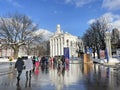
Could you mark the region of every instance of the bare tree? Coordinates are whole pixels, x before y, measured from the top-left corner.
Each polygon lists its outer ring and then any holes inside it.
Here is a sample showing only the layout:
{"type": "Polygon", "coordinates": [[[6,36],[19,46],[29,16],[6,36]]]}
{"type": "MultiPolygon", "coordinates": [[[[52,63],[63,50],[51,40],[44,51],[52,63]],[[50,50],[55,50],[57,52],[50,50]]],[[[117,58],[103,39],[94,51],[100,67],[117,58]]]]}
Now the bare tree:
{"type": "Polygon", "coordinates": [[[33,32],[36,30],[37,30],[37,25],[35,25],[29,17],[25,15],[16,13],[15,14],[9,15],[6,17],[1,17],[0,20],[0,39],[5,41],[5,44],[11,47],[14,51],[14,58],[17,58],[18,56],[19,49],[21,46],[26,44],[27,43],[29,42],[27,41],[31,42],[34,38],[33,32]]]}
{"type": "Polygon", "coordinates": [[[90,47],[93,48],[94,56],[95,54],[96,51],[97,53],[98,58],[100,58],[99,53],[99,51],[100,49],[105,50],[106,46],[105,45],[105,33],[108,29],[107,28],[107,24],[104,19],[104,18],[101,19],[99,19],[95,21],[95,22],[90,25],[90,27],[86,32],[83,37],[84,43],[84,45],[89,47],[90,49],[90,47]]]}
{"type": "Polygon", "coordinates": [[[47,40],[40,43],[42,44],[39,45],[40,49],[39,52],[40,50],[39,54],[40,53],[43,55],[50,55],[50,42],[47,40]]]}
{"type": "Polygon", "coordinates": [[[120,42],[119,33],[120,31],[116,28],[115,27],[112,31],[111,38],[112,49],[112,53],[115,53],[118,48],[120,48],[120,42]]]}
{"type": "Polygon", "coordinates": [[[78,55],[78,57],[83,57],[83,49],[82,45],[83,47],[83,42],[82,42],[80,37],[78,37],[78,40],[77,44],[78,50],[77,48],[76,52],[78,55]]]}
{"type": "Polygon", "coordinates": [[[33,54],[32,53],[34,50],[34,54],[35,56],[35,52],[39,52],[40,50],[39,46],[40,46],[43,39],[42,37],[44,36],[42,34],[44,33],[35,34],[37,33],[33,32],[34,36],[33,34],[31,38],[30,36],[31,39],[27,40],[26,46],[25,47],[27,51],[27,55],[33,54]]]}

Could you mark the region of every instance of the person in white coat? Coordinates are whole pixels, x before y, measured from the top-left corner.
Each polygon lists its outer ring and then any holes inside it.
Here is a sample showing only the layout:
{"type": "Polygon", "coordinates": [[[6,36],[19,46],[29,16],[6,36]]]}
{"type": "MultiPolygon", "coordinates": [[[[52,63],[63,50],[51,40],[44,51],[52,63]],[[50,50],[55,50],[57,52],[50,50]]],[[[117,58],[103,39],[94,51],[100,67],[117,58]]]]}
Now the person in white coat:
{"type": "Polygon", "coordinates": [[[32,58],[28,56],[28,60],[27,58],[24,62],[26,74],[26,79],[28,79],[28,75],[30,79],[31,77],[31,72],[33,69],[33,65],[32,58]]]}

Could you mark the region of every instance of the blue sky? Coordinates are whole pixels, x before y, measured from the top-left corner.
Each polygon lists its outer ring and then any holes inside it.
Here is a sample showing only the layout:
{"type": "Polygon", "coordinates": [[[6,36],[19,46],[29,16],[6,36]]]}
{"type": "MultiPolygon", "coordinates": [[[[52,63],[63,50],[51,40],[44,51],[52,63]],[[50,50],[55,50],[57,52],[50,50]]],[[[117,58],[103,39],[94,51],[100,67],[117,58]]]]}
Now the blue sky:
{"type": "Polygon", "coordinates": [[[35,23],[39,24],[39,28],[44,30],[44,29],[49,31],[51,32],[55,32],[56,30],[56,25],[59,24],[61,25],[61,29],[66,32],[68,32],[74,35],[78,36],[82,36],[85,32],[89,25],[91,23],[97,18],[99,18],[103,16],[109,17],[111,24],[112,22],[115,27],[120,27],[120,0],[0,0],[0,16],[3,16],[9,13],[19,12],[20,13],[25,14],[31,18],[34,22],[35,23]]]}

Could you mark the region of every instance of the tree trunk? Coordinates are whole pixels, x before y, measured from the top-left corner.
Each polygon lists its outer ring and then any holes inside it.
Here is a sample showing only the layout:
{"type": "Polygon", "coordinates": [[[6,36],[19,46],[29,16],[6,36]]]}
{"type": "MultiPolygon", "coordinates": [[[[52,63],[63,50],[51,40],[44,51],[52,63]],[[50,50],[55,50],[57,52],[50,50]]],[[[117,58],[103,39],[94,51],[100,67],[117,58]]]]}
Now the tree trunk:
{"type": "Polygon", "coordinates": [[[95,58],[95,52],[93,52],[93,58],[95,58]]]}
{"type": "Polygon", "coordinates": [[[31,53],[30,43],[28,43],[26,48],[27,50],[27,55],[30,55],[31,53]]]}
{"type": "Polygon", "coordinates": [[[97,52],[97,58],[100,59],[99,50],[98,46],[97,48],[96,46],[97,52]]]}
{"type": "Polygon", "coordinates": [[[14,51],[14,59],[17,59],[18,58],[19,46],[15,46],[14,51]]]}
{"type": "Polygon", "coordinates": [[[27,55],[30,55],[30,48],[27,48],[27,55]]]}

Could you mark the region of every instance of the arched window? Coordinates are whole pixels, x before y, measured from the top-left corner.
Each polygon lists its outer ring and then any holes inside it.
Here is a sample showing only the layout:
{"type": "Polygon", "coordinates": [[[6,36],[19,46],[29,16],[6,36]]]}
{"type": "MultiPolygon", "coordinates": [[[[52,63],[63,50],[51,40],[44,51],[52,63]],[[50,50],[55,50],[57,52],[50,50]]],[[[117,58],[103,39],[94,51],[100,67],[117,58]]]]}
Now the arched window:
{"type": "Polygon", "coordinates": [[[68,39],[66,40],[67,46],[68,48],[69,45],[69,40],[68,39]]]}

